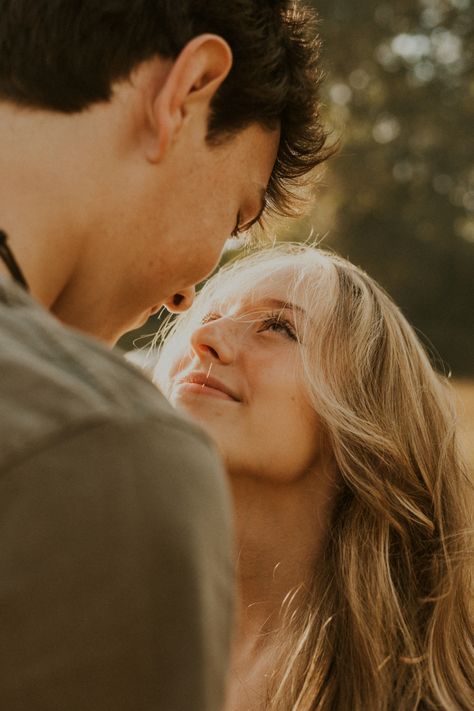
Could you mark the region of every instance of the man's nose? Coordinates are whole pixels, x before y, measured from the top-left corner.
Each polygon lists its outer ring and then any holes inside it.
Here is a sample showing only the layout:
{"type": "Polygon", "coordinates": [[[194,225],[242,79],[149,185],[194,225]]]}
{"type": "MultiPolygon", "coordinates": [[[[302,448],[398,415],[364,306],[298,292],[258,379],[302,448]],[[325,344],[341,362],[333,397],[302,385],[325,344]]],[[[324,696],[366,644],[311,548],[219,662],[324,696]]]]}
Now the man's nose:
{"type": "Polygon", "coordinates": [[[182,290],[176,293],[171,297],[164,301],[164,305],[169,312],[174,313],[179,313],[188,310],[192,305],[196,294],[194,286],[182,290]]]}

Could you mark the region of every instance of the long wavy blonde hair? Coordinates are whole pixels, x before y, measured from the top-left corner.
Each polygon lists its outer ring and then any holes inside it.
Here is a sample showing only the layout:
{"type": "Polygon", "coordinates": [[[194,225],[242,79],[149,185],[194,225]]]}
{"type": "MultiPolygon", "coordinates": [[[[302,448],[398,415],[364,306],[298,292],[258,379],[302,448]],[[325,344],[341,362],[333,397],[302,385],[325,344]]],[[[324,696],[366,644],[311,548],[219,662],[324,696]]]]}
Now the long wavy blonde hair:
{"type": "Polygon", "coordinates": [[[266,707],[270,711],[402,711],[420,710],[471,711],[474,707],[474,676],[472,600],[472,483],[458,448],[456,417],[447,380],[436,373],[412,328],[385,292],[360,269],[333,254],[305,245],[285,244],[259,252],[225,268],[207,284],[190,313],[178,319],[170,339],[166,340],[158,370],[167,373],[166,361],[175,351],[176,339],[185,339],[189,324],[212,301],[237,283],[243,290],[279,269],[290,269],[294,277],[288,300],[296,299],[310,316],[300,335],[301,358],[311,402],[324,426],[329,445],[343,484],[322,556],[311,584],[290,595],[284,610],[280,644],[281,658],[272,675],[266,707]]]}

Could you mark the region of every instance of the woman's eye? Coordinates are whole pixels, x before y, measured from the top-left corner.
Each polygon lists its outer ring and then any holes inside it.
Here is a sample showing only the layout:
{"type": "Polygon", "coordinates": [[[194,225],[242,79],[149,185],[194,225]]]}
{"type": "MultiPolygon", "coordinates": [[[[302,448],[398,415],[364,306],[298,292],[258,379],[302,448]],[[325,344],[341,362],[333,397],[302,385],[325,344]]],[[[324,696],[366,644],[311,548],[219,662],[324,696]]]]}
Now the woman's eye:
{"type": "Polygon", "coordinates": [[[274,316],[267,319],[263,321],[259,332],[264,331],[271,331],[283,334],[296,341],[297,337],[294,328],[290,322],[278,316],[274,316]]]}

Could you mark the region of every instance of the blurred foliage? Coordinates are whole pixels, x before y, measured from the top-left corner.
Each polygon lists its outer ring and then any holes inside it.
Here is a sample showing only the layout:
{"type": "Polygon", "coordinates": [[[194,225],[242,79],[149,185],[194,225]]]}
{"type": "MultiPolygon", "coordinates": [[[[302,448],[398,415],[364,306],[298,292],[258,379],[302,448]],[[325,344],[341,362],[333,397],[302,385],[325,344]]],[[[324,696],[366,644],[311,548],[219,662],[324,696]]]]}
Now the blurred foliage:
{"type": "Polygon", "coordinates": [[[474,374],[474,81],[473,64],[474,4],[472,0],[400,0],[389,2],[338,0],[319,0],[315,3],[323,19],[320,28],[325,43],[324,66],[327,75],[325,93],[328,121],[342,137],[342,150],[329,166],[310,220],[318,234],[328,235],[324,242],[368,270],[393,296],[413,324],[424,334],[455,374],[474,374]]]}
{"type": "MultiPolygon", "coordinates": [[[[332,248],[367,270],[388,290],[418,330],[440,355],[443,362],[455,375],[474,374],[474,75],[474,0],[393,0],[389,2],[341,0],[313,0],[322,18],[319,29],[324,42],[323,66],[326,74],[324,97],[326,122],[343,141],[338,155],[331,160],[322,178],[309,217],[278,230],[279,239],[307,240],[311,233],[322,239],[323,246],[332,248]]],[[[129,348],[137,332],[122,340],[121,346],[129,348]]],[[[141,332],[151,333],[155,327],[149,323],[141,332]]]]}

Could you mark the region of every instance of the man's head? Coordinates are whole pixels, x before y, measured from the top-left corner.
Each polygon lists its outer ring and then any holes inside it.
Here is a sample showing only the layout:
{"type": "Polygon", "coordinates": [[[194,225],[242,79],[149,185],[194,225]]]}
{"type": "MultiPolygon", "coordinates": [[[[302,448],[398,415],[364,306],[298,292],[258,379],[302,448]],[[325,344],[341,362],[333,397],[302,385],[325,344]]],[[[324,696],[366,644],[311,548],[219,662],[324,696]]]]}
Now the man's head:
{"type": "Polygon", "coordinates": [[[62,178],[62,204],[72,207],[71,185],[82,209],[81,219],[75,216],[74,227],[83,234],[74,250],[78,262],[55,310],[69,322],[97,333],[100,323],[88,324],[80,313],[85,283],[106,304],[98,317],[103,323],[109,313],[110,325],[99,334],[111,340],[169,296],[199,281],[214,268],[226,236],[260,216],[263,195],[272,210],[285,214],[293,210],[292,190],[325,156],[325,135],[317,114],[318,48],[311,12],[288,0],[100,0],[2,0],[0,4],[0,101],[17,109],[18,126],[36,118],[35,140],[41,141],[41,130],[56,156],[55,168],[42,163],[52,185],[62,178]],[[100,274],[108,273],[108,290],[100,274]]]}

